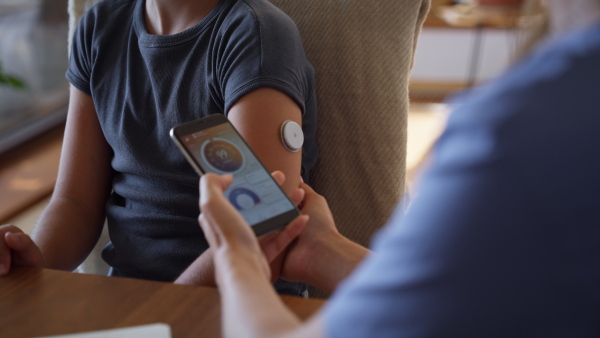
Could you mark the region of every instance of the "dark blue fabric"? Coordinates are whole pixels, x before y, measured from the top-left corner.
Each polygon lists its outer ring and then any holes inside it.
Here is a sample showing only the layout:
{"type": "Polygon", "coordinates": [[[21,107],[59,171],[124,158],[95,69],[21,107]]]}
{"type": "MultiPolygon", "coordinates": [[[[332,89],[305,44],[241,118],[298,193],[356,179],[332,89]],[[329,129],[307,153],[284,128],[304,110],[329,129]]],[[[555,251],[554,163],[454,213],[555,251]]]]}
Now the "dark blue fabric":
{"type": "Polygon", "coordinates": [[[539,49],[494,83],[475,90],[457,102],[446,129],[434,150],[431,166],[422,179],[417,196],[406,216],[399,211],[375,239],[374,252],[339,289],[325,307],[325,327],[330,337],[600,337],[600,142],[600,23],[592,28],[574,33],[539,49]]]}
{"type": "Polygon", "coordinates": [[[170,127],[213,113],[226,114],[233,104],[245,94],[262,87],[273,87],[292,97],[302,110],[305,145],[303,149],[302,171],[305,181],[318,156],[315,142],[316,120],[316,98],[314,92],[314,70],[305,57],[299,33],[292,20],[266,0],[222,0],[202,22],[183,32],[168,36],[149,35],[145,29],[143,0],[112,0],[101,2],[88,11],[79,24],[75,34],[67,78],[78,89],[92,96],[103,132],[114,152],[112,167],[114,171],[113,193],[107,205],[107,214],[111,243],[103,252],[103,257],[112,266],[114,275],[169,281],[175,279],[207,246],[197,222],[198,211],[198,177],[169,137],[170,127]]]}

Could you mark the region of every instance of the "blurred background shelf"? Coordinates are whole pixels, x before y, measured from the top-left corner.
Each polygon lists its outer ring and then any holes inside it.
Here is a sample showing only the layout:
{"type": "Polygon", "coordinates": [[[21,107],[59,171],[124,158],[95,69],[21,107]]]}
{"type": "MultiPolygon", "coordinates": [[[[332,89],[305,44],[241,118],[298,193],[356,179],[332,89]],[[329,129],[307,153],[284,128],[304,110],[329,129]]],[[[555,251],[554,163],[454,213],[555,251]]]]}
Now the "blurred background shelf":
{"type": "Polygon", "coordinates": [[[68,16],[66,11],[67,0],[0,0],[0,62],[4,72],[21,80],[27,86],[23,91],[1,86],[0,91],[0,155],[20,144],[65,122],[68,100],[68,83],[65,77],[68,62],[67,49],[68,16]]]}
{"type": "Polygon", "coordinates": [[[456,92],[487,81],[498,76],[507,69],[516,56],[524,34],[519,26],[524,14],[520,4],[513,3],[506,5],[480,5],[463,3],[457,4],[451,0],[433,0],[431,9],[420,35],[410,82],[410,96],[412,102],[444,102],[446,98],[456,92]]]}

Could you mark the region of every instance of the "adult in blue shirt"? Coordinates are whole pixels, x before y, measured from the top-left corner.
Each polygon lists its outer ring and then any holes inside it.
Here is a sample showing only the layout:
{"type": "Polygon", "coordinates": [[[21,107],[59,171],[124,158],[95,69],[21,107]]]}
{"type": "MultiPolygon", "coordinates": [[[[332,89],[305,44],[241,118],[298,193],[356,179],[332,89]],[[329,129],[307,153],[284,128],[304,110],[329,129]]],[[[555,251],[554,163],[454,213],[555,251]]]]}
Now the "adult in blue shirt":
{"type": "MultiPolygon", "coordinates": [[[[336,231],[324,200],[306,186],[302,209],[307,216],[301,216],[282,237],[293,235],[306,226],[286,257],[281,276],[291,280],[303,280],[335,293],[322,310],[305,324],[284,307],[268,284],[269,269],[252,232],[221,194],[232,177],[208,175],[201,180],[201,207],[204,212],[200,222],[215,253],[217,279],[223,302],[223,328],[226,336],[349,337],[600,337],[600,156],[600,0],[548,0],[551,36],[497,81],[473,91],[457,103],[444,134],[436,145],[429,168],[421,181],[419,193],[406,216],[398,212],[376,238],[372,253],[340,236],[336,231]]],[[[292,198],[302,200],[303,191],[296,191],[292,198]]],[[[283,244],[291,238],[281,238],[283,244]]]]}

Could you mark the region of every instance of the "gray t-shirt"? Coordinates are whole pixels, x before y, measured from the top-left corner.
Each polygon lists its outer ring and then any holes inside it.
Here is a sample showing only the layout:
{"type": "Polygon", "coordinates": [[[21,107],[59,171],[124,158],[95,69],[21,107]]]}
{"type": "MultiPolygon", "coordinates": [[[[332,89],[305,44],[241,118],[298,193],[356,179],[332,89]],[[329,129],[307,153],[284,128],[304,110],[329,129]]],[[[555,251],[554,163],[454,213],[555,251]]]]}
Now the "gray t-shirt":
{"type": "Polygon", "coordinates": [[[103,132],[114,153],[111,164],[114,171],[113,191],[106,209],[111,242],[104,250],[103,257],[111,266],[114,275],[168,281],[172,281],[208,246],[198,225],[198,177],[169,137],[169,130],[175,125],[215,113],[225,114],[240,97],[263,86],[274,88],[290,96],[302,110],[305,139],[302,162],[302,175],[308,182],[308,173],[318,157],[315,141],[316,121],[316,98],[314,92],[314,70],[306,58],[298,31],[292,20],[266,0],[221,0],[204,20],[183,32],[167,36],[150,35],[145,28],[143,0],[111,0],[101,2],[89,10],[80,22],[75,34],[67,78],[78,89],[92,96],[103,132]]]}

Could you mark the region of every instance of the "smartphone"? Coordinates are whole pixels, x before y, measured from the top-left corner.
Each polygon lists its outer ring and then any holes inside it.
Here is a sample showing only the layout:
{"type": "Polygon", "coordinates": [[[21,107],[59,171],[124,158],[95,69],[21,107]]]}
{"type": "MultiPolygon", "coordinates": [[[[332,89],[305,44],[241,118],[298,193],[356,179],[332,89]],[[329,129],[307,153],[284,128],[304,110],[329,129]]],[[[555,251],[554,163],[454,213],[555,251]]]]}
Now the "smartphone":
{"type": "Polygon", "coordinates": [[[176,126],[171,129],[170,135],[195,170],[200,175],[206,173],[233,174],[233,182],[223,194],[240,213],[258,236],[271,232],[284,226],[300,215],[299,211],[268,172],[227,118],[221,114],[215,114],[176,126]]]}

